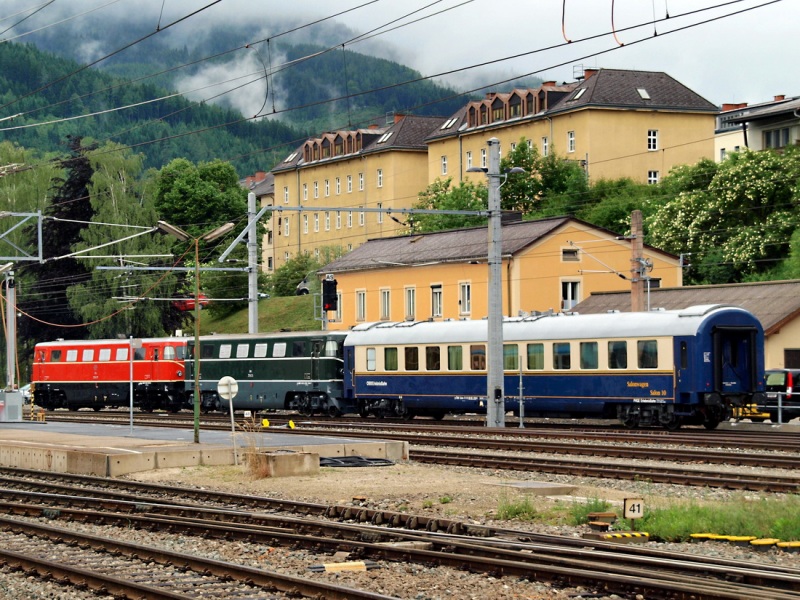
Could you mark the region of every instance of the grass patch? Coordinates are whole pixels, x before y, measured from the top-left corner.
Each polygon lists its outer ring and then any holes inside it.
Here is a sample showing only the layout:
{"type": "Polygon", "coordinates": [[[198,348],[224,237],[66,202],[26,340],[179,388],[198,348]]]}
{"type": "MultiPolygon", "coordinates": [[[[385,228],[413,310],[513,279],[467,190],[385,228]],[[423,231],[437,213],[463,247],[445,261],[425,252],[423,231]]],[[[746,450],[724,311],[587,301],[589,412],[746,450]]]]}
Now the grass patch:
{"type": "Polygon", "coordinates": [[[452,498],[449,496],[446,495],[439,498],[440,505],[441,504],[449,504],[451,501],[452,503],[452,498]]]}
{"type": "MultiPolygon", "coordinates": [[[[276,297],[259,300],[258,305],[258,331],[263,332],[279,331],[283,329],[295,331],[312,331],[321,329],[321,322],[314,319],[313,296],[309,294],[300,296],[276,297]]],[[[246,308],[223,318],[214,318],[210,311],[204,311],[201,320],[201,334],[209,334],[214,332],[227,333],[244,333],[248,331],[248,311],[246,308]]]]}
{"type": "Polygon", "coordinates": [[[500,520],[509,520],[513,519],[526,520],[533,520],[539,517],[538,512],[528,496],[513,500],[505,496],[500,499],[496,513],[496,518],[500,520]]]}
{"type": "Polygon", "coordinates": [[[589,520],[588,515],[594,512],[611,512],[611,503],[607,501],[594,498],[585,503],[574,502],[569,510],[568,524],[576,526],[582,524],[588,523],[589,520]]]}

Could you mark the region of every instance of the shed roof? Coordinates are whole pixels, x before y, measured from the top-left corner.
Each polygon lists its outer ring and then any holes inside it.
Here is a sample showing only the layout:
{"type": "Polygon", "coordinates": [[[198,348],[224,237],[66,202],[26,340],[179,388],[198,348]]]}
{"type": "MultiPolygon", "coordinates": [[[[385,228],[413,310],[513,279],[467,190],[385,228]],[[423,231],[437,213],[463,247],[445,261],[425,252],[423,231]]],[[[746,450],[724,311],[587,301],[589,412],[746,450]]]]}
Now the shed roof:
{"type": "MultiPolygon", "coordinates": [[[[787,280],[734,284],[691,286],[675,288],[659,288],[650,290],[650,308],[662,308],[668,310],[682,309],[693,305],[725,303],[742,307],[754,314],[760,321],[767,335],[778,332],[784,325],[800,315],[800,280],[787,280]]],[[[630,311],[630,292],[597,292],[575,306],[573,311],[586,314],[601,313],[611,310],[630,311]]]]}

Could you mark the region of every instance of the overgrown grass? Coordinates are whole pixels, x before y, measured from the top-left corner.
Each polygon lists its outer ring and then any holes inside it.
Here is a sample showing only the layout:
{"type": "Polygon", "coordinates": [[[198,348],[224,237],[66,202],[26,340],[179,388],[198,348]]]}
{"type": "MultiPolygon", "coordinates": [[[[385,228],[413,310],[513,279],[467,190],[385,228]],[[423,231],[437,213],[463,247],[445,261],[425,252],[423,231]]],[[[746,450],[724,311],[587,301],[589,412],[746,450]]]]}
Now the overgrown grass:
{"type": "MultiPolygon", "coordinates": [[[[785,541],[800,541],[800,495],[777,498],[751,499],[744,495],[738,495],[731,501],[700,504],[692,503],[656,509],[646,509],[644,517],[636,521],[634,529],[648,532],[652,539],[664,541],[689,541],[691,533],[713,533],[721,535],[734,535],[778,538],[785,541]]],[[[591,512],[614,512],[621,515],[621,509],[613,507],[610,502],[598,499],[591,499],[586,502],[574,502],[570,505],[537,510],[529,496],[513,500],[504,495],[499,501],[495,517],[501,520],[537,520],[549,523],[565,523],[575,526],[587,523],[591,512]]],[[[614,525],[614,529],[631,529],[631,522],[620,518],[614,525]]]]}
{"type": "MultiPolygon", "coordinates": [[[[262,332],[281,331],[279,330],[306,331],[321,330],[321,322],[313,319],[313,295],[304,295],[303,296],[277,297],[260,300],[258,308],[259,315],[258,324],[258,330],[262,332]]],[[[248,331],[248,312],[246,308],[224,318],[214,318],[211,314],[204,311],[200,322],[202,334],[219,333],[244,333],[248,331]]]]}

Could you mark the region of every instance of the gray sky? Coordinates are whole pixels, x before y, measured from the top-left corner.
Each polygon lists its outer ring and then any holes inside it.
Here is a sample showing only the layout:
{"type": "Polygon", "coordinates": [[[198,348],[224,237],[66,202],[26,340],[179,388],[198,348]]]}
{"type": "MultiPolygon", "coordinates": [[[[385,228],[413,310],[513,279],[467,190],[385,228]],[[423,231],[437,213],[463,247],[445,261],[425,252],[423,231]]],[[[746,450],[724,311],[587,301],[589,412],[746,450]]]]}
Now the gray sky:
{"type": "MultiPolygon", "coordinates": [[[[800,95],[800,82],[793,76],[800,51],[800,0],[738,0],[618,0],[613,4],[617,40],[612,33],[612,0],[566,0],[564,31],[572,43],[566,44],[562,30],[563,0],[381,0],[347,13],[335,20],[358,33],[372,31],[416,10],[420,11],[387,27],[396,26],[429,15],[435,15],[349,47],[355,51],[386,56],[430,76],[520,54],[525,56],[471,69],[440,79],[465,90],[478,76],[483,81],[496,81],[532,73],[546,80],[573,81],[574,66],[664,71],[714,103],[767,101],[777,94],[800,95]],[[753,10],[702,24],[706,20],[758,6],[753,10]],[[688,12],[724,4],[719,8],[684,16],[688,12]],[[593,41],[581,41],[591,36],[602,36],[593,41]],[[684,31],[668,32],[688,26],[684,31]]],[[[289,3],[261,0],[224,0],[173,29],[175,34],[186,35],[208,23],[263,23],[266,27],[285,22],[305,23],[366,4],[371,0],[295,0],[289,3]]],[[[165,24],[209,4],[213,0],[118,0],[105,7],[111,0],[60,0],[44,8],[32,19],[1,35],[3,39],[32,27],[31,23],[53,22],[59,17],[101,7],[91,15],[108,19],[143,18],[165,24]]],[[[47,0],[4,0],[0,7],[0,32],[20,18],[10,16],[18,11],[44,5],[47,0]]],[[[289,42],[314,39],[314,27],[282,38],[289,42]]],[[[349,38],[343,27],[341,43],[349,38]]],[[[81,21],[77,19],[61,26],[71,26],[81,21]]]]}

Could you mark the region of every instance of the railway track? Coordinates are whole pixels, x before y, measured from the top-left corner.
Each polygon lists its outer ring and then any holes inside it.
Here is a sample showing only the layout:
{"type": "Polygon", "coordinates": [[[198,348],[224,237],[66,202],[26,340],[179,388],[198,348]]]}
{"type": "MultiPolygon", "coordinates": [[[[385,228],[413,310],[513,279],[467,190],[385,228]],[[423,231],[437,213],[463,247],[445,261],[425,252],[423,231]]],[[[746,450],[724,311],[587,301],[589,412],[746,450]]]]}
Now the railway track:
{"type": "MultiPolygon", "coordinates": [[[[384,598],[388,596],[333,586],[323,591],[312,578],[289,577],[275,581],[273,573],[151,547],[120,542],[116,535],[96,536],[32,521],[44,516],[62,523],[99,523],[122,534],[134,527],[154,532],[197,536],[245,544],[312,548],[317,552],[347,551],[353,557],[378,561],[382,569],[403,569],[410,563],[487,573],[496,577],[510,577],[587,587],[603,594],[644,595],[649,598],[787,600],[800,594],[800,570],[771,566],[744,565],[729,561],[616,544],[460,524],[443,529],[440,520],[384,511],[368,511],[362,507],[301,503],[193,489],[5,469],[2,484],[3,509],[15,516],[0,518],[1,561],[37,572],[80,562],[85,585],[124,597],[177,598],[210,593],[210,597],[263,598],[266,590],[323,597],[384,598]],[[27,565],[36,553],[46,556],[57,565],[27,565]],[[148,588],[125,588],[127,580],[146,580],[148,588]],[[154,575],[153,564],[169,565],[163,577],[154,575]],[[99,576],[110,569],[113,578],[99,576]]],[[[77,576],[52,570],[53,576],[67,579],[77,576]]]]}

